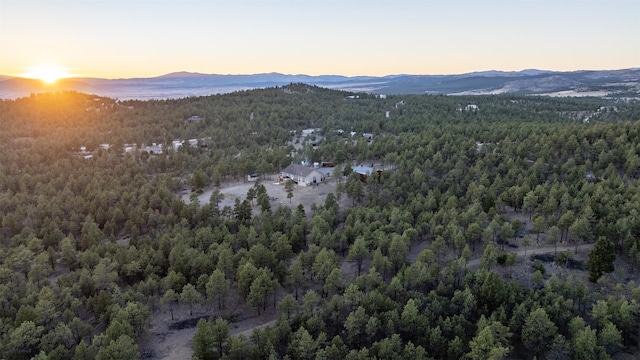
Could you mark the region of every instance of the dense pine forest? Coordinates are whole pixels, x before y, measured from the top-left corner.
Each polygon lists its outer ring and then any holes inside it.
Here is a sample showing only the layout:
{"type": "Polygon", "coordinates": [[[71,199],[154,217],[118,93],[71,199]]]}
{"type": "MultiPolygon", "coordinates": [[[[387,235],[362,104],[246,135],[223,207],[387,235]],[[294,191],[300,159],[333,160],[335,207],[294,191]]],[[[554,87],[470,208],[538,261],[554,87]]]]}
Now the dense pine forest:
{"type": "Polygon", "coordinates": [[[174,100],[123,101],[74,92],[46,93],[0,102],[0,359],[156,359],[160,355],[139,347],[153,317],[181,311],[196,329],[191,348],[193,359],[603,359],[639,355],[640,332],[640,104],[636,100],[498,95],[486,96],[380,95],[350,93],[297,84],[280,87],[174,100]],[[303,161],[333,163],[336,191],[307,209],[272,202],[259,181],[236,206],[218,206],[222,196],[215,190],[210,202],[186,201],[179,194],[186,189],[194,195],[233,182],[245,182],[248,174],[277,174],[293,162],[303,161]],[[256,328],[248,335],[231,333],[235,322],[275,313],[271,325],[256,328]],[[293,144],[292,137],[309,128],[318,130],[318,143],[293,144]],[[385,170],[365,178],[350,170],[358,164],[378,164],[385,170]],[[537,248],[556,247],[549,262],[531,259],[537,248]],[[343,273],[348,265],[357,269],[355,274],[343,273]]]}

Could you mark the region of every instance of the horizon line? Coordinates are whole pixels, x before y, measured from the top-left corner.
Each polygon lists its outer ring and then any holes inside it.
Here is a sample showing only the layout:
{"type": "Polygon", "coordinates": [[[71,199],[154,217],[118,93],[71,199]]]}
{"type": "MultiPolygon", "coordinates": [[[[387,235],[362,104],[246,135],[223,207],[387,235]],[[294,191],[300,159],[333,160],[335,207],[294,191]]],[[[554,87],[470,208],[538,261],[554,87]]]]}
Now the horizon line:
{"type": "MultiPolygon", "coordinates": [[[[105,77],[77,74],[73,74],[63,77],[57,80],[72,79],[92,79],[115,80],[142,79],[149,79],[181,74],[187,74],[193,76],[244,76],[267,75],[274,74],[288,76],[306,76],[311,77],[338,76],[348,78],[368,77],[375,78],[381,78],[393,76],[450,76],[476,74],[493,72],[510,73],[519,73],[527,71],[536,71],[552,73],[566,73],[596,71],[612,71],[635,70],[640,70],[640,66],[636,67],[601,69],[556,70],[532,68],[527,68],[519,70],[500,70],[496,69],[482,70],[478,70],[460,73],[391,73],[384,75],[359,75],[327,74],[312,75],[304,73],[285,73],[276,71],[251,73],[208,73],[193,71],[181,70],[150,76],[112,77],[105,77]]],[[[0,74],[0,76],[4,77],[34,80],[42,80],[37,78],[26,77],[22,75],[10,75],[0,74]]]]}

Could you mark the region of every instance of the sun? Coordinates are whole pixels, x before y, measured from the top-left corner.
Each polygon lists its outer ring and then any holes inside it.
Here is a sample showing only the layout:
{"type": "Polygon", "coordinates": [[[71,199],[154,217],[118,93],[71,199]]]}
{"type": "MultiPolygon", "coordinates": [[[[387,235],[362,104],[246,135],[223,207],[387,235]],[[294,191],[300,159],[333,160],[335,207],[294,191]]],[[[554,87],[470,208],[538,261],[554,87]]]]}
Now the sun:
{"type": "Polygon", "coordinates": [[[49,84],[53,83],[62,78],[65,78],[70,76],[66,68],[51,64],[42,64],[27,68],[27,72],[21,75],[24,77],[34,79],[39,79],[49,84]]]}

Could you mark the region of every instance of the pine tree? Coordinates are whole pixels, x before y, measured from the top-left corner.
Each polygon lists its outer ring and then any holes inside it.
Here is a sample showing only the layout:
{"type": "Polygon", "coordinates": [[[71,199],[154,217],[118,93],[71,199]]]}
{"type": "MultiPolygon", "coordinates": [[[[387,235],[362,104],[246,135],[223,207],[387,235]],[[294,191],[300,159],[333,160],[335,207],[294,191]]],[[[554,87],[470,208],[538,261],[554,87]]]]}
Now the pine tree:
{"type": "Polygon", "coordinates": [[[592,282],[596,282],[604,273],[609,273],[614,270],[615,252],[614,246],[610,241],[603,237],[599,237],[596,243],[589,254],[588,266],[590,274],[588,279],[592,282]]]}
{"type": "Polygon", "coordinates": [[[193,340],[192,351],[193,349],[193,357],[201,360],[216,359],[214,347],[215,347],[214,333],[213,329],[211,325],[208,321],[204,319],[200,319],[197,324],[197,328],[193,340]]]}

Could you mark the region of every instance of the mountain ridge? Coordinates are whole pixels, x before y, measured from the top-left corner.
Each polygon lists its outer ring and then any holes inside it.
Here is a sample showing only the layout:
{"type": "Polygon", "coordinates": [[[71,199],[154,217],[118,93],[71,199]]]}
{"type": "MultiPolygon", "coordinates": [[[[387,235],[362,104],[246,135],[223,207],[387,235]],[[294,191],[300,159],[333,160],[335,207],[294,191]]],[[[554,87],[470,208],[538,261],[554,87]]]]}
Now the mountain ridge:
{"type": "Polygon", "coordinates": [[[392,94],[438,94],[453,95],[514,93],[521,94],[567,94],[572,91],[577,93],[573,96],[593,96],[597,91],[606,95],[614,94],[636,97],[640,96],[640,68],[612,70],[592,70],[558,71],[534,69],[526,69],[519,71],[509,71],[493,70],[445,75],[396,74],[381,76],[310,75],[302,74],[287,74],[275,72],[252,74],[208,74],[184,71],[173,72],[153,77],[110,79],[83,77],[60,79],[54,84],[47,84],[39,80],[0,75],[0,98],[11,99],[27,96],[33,93],[64,90],[72,90],[121,99],[165,99],[207,95],[269,87],[281,86],[293,83],[304,83],[333,89],[357,92],[392,94]]]}

